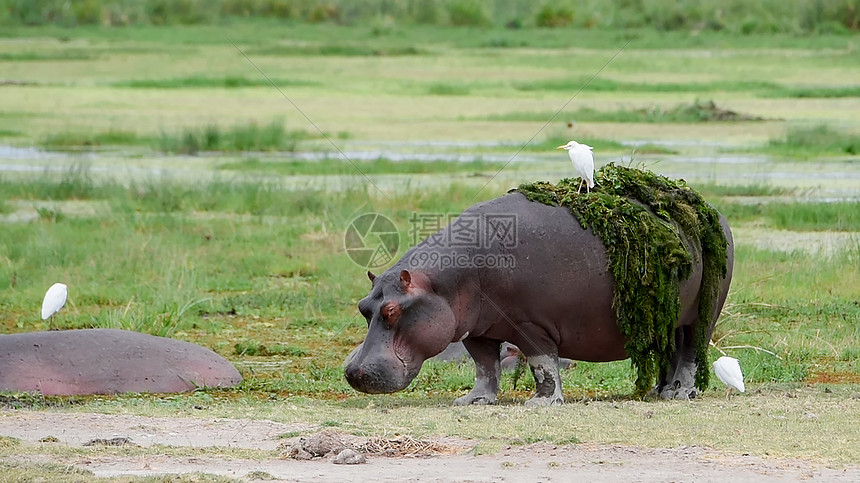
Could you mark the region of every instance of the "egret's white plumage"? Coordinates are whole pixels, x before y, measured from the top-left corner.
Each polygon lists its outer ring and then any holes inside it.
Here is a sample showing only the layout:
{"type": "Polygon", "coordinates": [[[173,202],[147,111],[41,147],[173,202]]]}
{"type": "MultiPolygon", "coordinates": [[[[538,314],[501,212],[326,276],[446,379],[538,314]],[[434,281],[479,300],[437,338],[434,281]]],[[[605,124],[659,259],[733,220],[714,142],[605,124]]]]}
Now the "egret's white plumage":
{"type": "Polygon", "coordinates": [[[719,380],[729,387],[729,393],[733,388],[743,393],[745,390],[743,375],[738,360],[727,356],[722,356],[716,360],[713,364],[714,371],[719,380]]]}
{"type": "MultiPolygon", "coordinates": [[[[556,148],[567,150],[575,171],[586,185],[588,193],[594,186],[594,162],[593,158],[592,147],[575,141],[571,141],[566,144],[556,148]]],[[[581,191],[582,183],[581,181],[578,191],[581,191]]]]}
{"type": "Polygon", "coordinates": [[[67,285],[60,283],[55,283],[47,291],[43,300],[41,311],[41,316],[44,321],[57,312],[65,305],[67,297],[67,285]]]}

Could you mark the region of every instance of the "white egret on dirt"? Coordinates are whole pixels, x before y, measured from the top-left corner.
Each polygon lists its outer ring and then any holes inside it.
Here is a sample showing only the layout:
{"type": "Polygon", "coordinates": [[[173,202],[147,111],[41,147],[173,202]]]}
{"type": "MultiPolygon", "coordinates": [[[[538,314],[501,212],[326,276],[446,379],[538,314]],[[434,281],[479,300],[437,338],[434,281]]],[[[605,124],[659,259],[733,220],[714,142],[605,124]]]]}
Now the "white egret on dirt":
{"type": "Polygon", "coordinates": [[[578,188],[578,193],[581,191],[582,183],[586,183],[587,192],[590,192],[590,188],[594,187],[594,162],[593,158],[592,147],[575,141],[571,141],[566,144],[556,148],[567,150],[572,163],[575,170],[582,180],[578,188]]]}
{"type": "Polygon", "coordinates": [[[728,386],[727,395],[727,399],[733,388],[743,393],[745,389],[742,372],[738,360],[727,356],[722,356],[716,360],[713,364],[714,371],[719,380],[728,386]]]}
{"type": "Polygon", "coordinates": [[[47,291],[43,300],[41,311],[41,319],[46,320],[52,316],[62,308],[66,303],[68,291],[66,285],[61,283],[54,283],[47,291]]]}

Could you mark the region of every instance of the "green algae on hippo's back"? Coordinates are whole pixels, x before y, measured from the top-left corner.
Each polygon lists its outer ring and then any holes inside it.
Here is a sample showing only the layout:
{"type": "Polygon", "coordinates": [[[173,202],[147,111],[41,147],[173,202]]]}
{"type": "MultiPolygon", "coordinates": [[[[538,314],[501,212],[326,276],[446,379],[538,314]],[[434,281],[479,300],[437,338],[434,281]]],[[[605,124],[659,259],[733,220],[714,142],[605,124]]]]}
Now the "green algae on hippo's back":
{"type": "Polygon", "coordinates": [[[727,273],[727,239],[720,225],[719,214],[682,180],[672,180],[648,171],[622,167],[611,163],[600,169],[595,176],[596,187],[589,193],[577,193],[579,179],[562,179],[557,184],[538,182],[521,185],[515,190],[531,200],[549,205],[567,207],[584,228],[590,228],[603,241],[609,261],[609,269],[615,281],[613,304],[619,327],[627,339],[626,350],[637,372],[636,390],[641,395],[649,390],[657,376],[668,369],[674,350],[674,330],[680,314],[680,281],[689,277],[694,263],[701,259],[703,271],[695,338],[697,371],[695,384],[702,390],[708,385],[707,349],[711,314],[718,299],[721,280],[727,273]]]}

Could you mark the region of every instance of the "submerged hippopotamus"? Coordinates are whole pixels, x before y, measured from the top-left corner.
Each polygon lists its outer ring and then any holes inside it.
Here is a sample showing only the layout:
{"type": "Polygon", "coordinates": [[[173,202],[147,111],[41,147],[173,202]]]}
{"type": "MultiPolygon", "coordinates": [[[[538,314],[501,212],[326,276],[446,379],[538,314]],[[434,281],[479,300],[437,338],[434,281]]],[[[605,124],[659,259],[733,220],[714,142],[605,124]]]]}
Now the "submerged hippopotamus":
{"type": "MultiPolygon", "coordinates": [[[[473,205],[448,226],[409,250],[394,266],[378,276],[368,272],[372,285],[371,293],[357,304],[368,323],[367,337],[345,360],[345,377],[353,388],[366,393],[390,393],[406,388],[418,373],[425,360],[443,351],[451,342],[462,340],[476,364],[476,378],[473,390],[453,402],[457,405],[495,403],[500,377],[499,347],[503,340],[517,345],[525,355],[535,379],[536,393],[527,405],[563,404],[558,357],[597,362],[626,359],[625,339],[618,326],[612,305],[614,281],[608,270],[606,252],[601,240],[589,229],[583,229],[567,208],[533,202],[517,191],[495,199],[473,205]],[[489,225],[492,236],[471,244],[454,244],[465,221],[501,219],[489,225]],[[504,217],[513,215],[514,224],[504,224],[504,217]]],[[[676,350],[668,371],[661,374],[654,390],[664,398],[695,398],[695,375],[697,370],[694,337],[698,311],[698,294],[702,280],[702,266],[700,258],[680,288],[681,311],[675,330],[676,350]]],[[[727,222],[720,220],[728,242],[727,269],[707,332],[709,339],[728,292],[733,260],[733,245],[727,222]]]]}

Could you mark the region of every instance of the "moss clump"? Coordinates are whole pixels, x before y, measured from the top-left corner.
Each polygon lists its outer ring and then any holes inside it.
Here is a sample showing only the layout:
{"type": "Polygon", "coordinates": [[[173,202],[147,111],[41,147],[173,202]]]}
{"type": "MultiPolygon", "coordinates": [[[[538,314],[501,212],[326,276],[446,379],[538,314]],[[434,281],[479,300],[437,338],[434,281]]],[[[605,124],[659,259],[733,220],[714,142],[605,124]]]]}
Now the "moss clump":
{"type": "Polygon", "coordinates": [[[696,385],[701,389],[707,388],[709,373],[707,361],[708,329],[726,269],[727,240],[720,225],[718,213],[682,180],[674,181],[647,171],[608,164],[596,173],[596,188],[589,193],[577,193],[580,179],[563,179],[555,185],[548,182],[525,183],[516,189],[530,200],[550,205],[567,207],[584,228],[591,228],[604,243],[615,284],[613,304],[619,327],[627,339],[625,348],[637,372],[636,391],[640,396],[649,390],[660,372],[668,370],[674,350],[674,329],[680,315],[680,282],[690,276],[694,264],[701,260],[704,269],[699,301],[698,322],[696,326],[696,385]]]}

